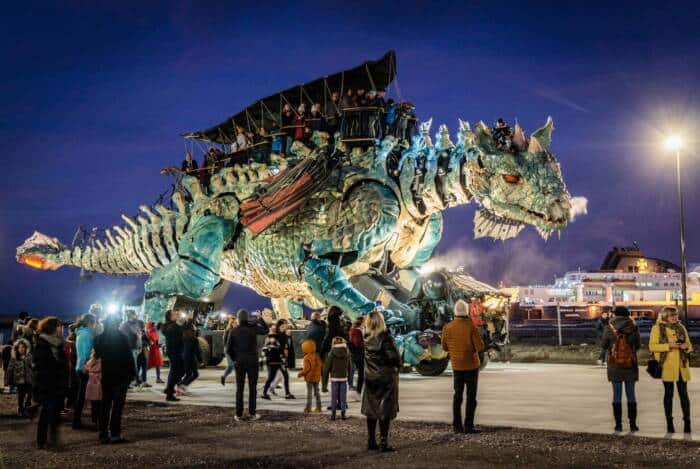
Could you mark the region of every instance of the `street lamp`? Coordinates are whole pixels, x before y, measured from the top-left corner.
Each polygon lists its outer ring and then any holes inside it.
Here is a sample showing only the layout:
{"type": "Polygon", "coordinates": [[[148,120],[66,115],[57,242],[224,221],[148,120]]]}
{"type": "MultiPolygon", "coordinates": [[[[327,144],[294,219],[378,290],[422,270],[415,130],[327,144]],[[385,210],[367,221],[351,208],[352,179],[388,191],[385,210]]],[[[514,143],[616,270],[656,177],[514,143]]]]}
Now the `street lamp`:
{"type": "Polygon", "coordinates": [[[680,245],[681,269],[681,287],[682,295],[683,317],[684,322],[687,328],[688,324],[687,286],[687,273],[686,266],[684,220],[683,198],[681,180],[680,157],[680,151],[683,146],[684,142],[682,137],[678,135],[670,135],[664,142],[666,148],[675,153],[676,159],[677,186],[679,210],[679,223],[680,245]]]}

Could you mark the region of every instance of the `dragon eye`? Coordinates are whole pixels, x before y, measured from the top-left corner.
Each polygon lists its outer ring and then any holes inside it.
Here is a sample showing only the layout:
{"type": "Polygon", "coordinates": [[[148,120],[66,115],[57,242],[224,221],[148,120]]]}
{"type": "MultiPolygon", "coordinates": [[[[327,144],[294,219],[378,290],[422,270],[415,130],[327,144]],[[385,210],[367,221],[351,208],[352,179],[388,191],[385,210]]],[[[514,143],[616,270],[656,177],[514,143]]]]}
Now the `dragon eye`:
{"type": "Polygon", "coordinates": [[[516,175],[505,174],[503,175],[502,176],[504,181],[510,184],[516,184],[520,182],[521,178],[520,176],[516,175]]]}

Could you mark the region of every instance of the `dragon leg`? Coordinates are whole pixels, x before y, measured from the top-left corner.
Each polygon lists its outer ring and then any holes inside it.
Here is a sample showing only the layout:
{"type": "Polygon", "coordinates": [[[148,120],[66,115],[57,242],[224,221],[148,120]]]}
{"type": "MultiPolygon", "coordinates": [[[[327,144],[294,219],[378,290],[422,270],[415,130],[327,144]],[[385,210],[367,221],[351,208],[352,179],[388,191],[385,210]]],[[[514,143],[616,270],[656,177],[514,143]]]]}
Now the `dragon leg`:
{"type": "Polygon", "coordinates": [[[226,242],[230,237],[233,225],[232,221],[216,216],[208,215],[197,218],[182,239],[178,249],[178,256],[169,264],[153,271],[149,279],[145,284],[145,303],[146,317],[155,322],[162,321],[166,310],[173,307],[178,296],[185,296],[196,299],[209,295],[220,280],[219,272],[222,252],[226,242]]]}

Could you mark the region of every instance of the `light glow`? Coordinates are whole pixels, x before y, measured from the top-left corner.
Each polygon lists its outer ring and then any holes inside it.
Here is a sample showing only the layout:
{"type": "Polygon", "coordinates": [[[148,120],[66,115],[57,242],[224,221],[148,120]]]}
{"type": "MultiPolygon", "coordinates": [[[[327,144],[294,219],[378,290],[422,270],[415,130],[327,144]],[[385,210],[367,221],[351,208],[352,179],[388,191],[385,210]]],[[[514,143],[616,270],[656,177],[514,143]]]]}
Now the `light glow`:
{"type": "Polygon", "coordinates": [[[683,138],[679,135],[670,135],[664,140],[664,145],[667,149],[672,151],[676,151],[680,150],[683,146],[684,142],[683,138]]]}
{"type": "Polygon", "coordinates": [[[118,312],[119,306],[118,304],[114,303],[109,303],[107,307],[107,313],[110,314],[115,314],[118,312]]]}

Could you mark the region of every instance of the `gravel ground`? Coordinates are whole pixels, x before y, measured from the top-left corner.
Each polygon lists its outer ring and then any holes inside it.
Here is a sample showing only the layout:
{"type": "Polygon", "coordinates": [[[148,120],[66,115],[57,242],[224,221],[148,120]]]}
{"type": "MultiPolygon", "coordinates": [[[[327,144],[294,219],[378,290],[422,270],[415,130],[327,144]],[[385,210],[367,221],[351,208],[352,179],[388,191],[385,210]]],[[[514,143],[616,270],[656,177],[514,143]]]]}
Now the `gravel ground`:
{"type": "Polygon", "coordinates": [[[448,425],[416,422],[394,422],[390,437],[398,452],[391,454],[366,452],[365,420],[355,418],[331,423],[327,415],[305,415],[294,413],[261,413],[262,419],[255,422],[234,422],[230,409],[128,402],[124,422],[124,433],[130,442],[122,445],[99,445],[94,431],[75,431],[65,424],[62,430],[60,450],[35,450],[35,423],[14,416],[14,396],[0,395],[0,467],[99,467],[110,466],[135,467],[158,466],[181,467],[267,467],[286,468],[342,466],[367,468],[406,465],[414,467],[454,467],[477,463],[489,467],[610,467],[671,466],[700,467],[700,442],[570,433],[489,427],[481,435],[453,435],[448,425]]]}

